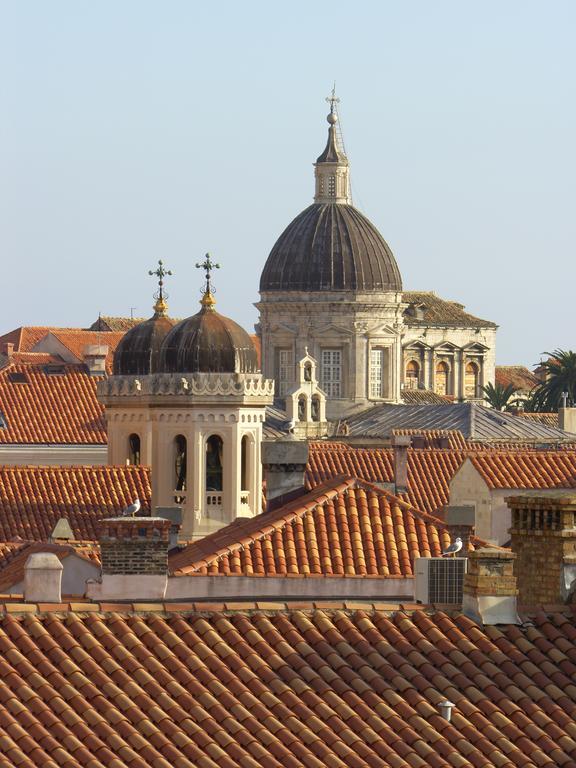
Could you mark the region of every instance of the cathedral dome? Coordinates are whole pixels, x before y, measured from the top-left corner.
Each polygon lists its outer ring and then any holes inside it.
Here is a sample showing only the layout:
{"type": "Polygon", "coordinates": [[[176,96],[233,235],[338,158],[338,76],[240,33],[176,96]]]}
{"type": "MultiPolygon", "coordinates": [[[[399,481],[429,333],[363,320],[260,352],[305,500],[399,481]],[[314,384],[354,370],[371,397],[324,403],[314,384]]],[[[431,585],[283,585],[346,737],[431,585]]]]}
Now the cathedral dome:
{"type": "Polygon", "coordinates": [[[133,327],[123,336],[115,351],[113,363],[113,375],[145,375],[158,372],[161,345],[164,339],[173,326],[175,321],[166,316],[166,304],[159,299],[155,307],[155,314],[149,319],[133,327]]]}
{"type": "Polygon", "coordinates": [[[280,236],[270,253],[261,276],[260,291],[366,291],[377,292],[402,290],[401,276],[392,252],[374,225],[351,204],[349,173],[349,164],[338,129],[338,118],[335,108],[337,100],[333,94],[330,99],[331,109],[327,119],[329,124],[327,145],[315,164],[315,191],[314,204],[302,211],[288,226],[280,236]]]}
{"type": "Polygon", "coordinates": [[[202,301],[202,310],[195,315],[182,321],[173,327],[164,340],[161,351],[160,371],[166,373],[256,373],[259,369],[256,349],[248,333],[232,320],[221,315],[214,310],[214,298],[207,291],[202,301]]]}
{"type": "Polygon", "coordinates": [[[322,291],[326,290],[391,291],[402,291],[401,276],[392,251],[372,223],[350,204],[316,202],[300,213],[286,228],[272,249],[265,265],[260,282],[260,291],[322,291]]]}

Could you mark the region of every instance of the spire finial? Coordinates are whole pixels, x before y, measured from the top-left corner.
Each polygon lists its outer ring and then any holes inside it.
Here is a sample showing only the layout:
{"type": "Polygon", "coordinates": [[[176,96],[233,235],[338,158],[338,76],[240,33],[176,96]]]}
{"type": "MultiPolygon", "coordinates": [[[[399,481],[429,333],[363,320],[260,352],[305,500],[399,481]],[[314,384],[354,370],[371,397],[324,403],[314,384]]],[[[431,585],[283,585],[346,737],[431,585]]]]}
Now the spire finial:
{"type": "Polygon", "coordinates": [[[327,118],[327,120],[330,124],[334,124],[337,120],[336,105],[341,101],[336,95],[336,86],[334,81],[332,92],[330,96],[326,97],[326,102],[330,104],[330,112],[327,118]]]}
{"type": "Polygon", "coordinates": [[[219,269],[220,267],[219,263],[212,262],[210,254],[206,253],[204,261],[201,263],[196,263],[196,268],[205,270],[205,277],[206,281],[202,290],[203,292],[203,297],[201,301],[201,306],[212,309],[215,304],[214,294],[215,290],[211,282],[211,273],[213,269],[219,269]]]}
{"type": "Polygon", "coordinates": [[[158,279],[158,291],[154,293],[154,297],[156,300],[154,307],[156,317],[162,316],[166,316],[167,310],[167,305],[166,300],[169,294],[165,294],[163,290],[164,284],[164,277],[173,275],[172,271],[164,269],[164,265],[162,260],[159,260],[157,270],[149,270],[148,274],[151,276],[156,276],[158,279]]]}

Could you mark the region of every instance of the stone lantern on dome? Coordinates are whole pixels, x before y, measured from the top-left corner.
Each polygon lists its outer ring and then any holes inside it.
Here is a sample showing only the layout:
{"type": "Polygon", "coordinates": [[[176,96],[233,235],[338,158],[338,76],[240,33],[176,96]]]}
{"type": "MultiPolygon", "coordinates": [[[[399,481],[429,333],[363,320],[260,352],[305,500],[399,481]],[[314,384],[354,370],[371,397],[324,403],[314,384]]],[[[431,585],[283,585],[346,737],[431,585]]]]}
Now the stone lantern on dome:
{"type": "Polygon", "coordinates": [[[114,375],[99,384],[99,397],[106,407],[109,436],[109,463],[130,463],[132,446],[136,441],[140,447],[139,459],[151,466],[153,507],[182,507],[181,540],[200,538],[242,516],[252,516],[260,512],[262,480],[261,457],[262,426],[266,408],[273,401],[274,381],[264,379],[258,368],[257,353],[251,338],[238,324],[216,312],[210,271],[216,267],[208,255],[200,266],[207,272],[199,313],[169,327],[152,355],[157,336],[147,330],[151,343],[149,360],[155,362],[148,370],[127,364],[132,341],[140,340],[144,330],[136,331],[154,318],[141,324],[127,334],[121,351],[122,365],[114,366],[114,375]]]}

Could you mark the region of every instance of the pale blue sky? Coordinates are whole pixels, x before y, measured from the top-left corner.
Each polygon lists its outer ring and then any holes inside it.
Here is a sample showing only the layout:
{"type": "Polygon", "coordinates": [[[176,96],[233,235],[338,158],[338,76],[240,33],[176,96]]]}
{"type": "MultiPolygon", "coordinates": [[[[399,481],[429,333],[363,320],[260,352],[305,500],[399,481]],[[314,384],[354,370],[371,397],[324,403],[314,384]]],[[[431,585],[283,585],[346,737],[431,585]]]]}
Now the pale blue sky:
{"type": "Polygon", "coordinates": [[[187,2],[172,0],[0,0],[0,249],[2,264],[1,333],[22,324],[88,325],[101,313],[150,315],[154,285],[146,273],[160,257],[177,273],[169,285],[171,315],[184,316],[197,312],[201,277],[193,266],[209,249],[223,266],[216,276],[218,309],[252,330],[260,271],[275,240],[292,218],[312,201],[312,163],[326,143],[325,98],[336,79],[346,148],[351,161],[354,203],[375,223],[394,251],[407,289],[429,290],[465,304],[471,312],[499,323],[497,362],[534,364],[544,349],[575,348],[576,136],[576,2],[544,0],[321,2],[187,2]]]}

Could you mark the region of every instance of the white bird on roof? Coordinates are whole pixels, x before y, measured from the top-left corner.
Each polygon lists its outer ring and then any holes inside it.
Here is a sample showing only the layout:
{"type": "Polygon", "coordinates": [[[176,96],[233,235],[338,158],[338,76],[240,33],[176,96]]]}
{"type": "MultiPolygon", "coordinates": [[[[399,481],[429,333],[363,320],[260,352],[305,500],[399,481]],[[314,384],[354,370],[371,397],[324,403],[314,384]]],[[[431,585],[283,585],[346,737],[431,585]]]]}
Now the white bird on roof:
{"type": "Polygon", "coordinates": [[[459,537],[457,537],[454,542],[451,543],[447,548],[447,549],[442,552],[443,556],[446,555],[450,555],[454,556],[462,549],[463,545],[462,539],[459,537]]]}
{"type": "Polygon", "coordinates": [[[122,511],[122,516],[130,516],[134,517],[138,513],[141,508],[141,503],[138,497],[136,500],[122,511]]]}

